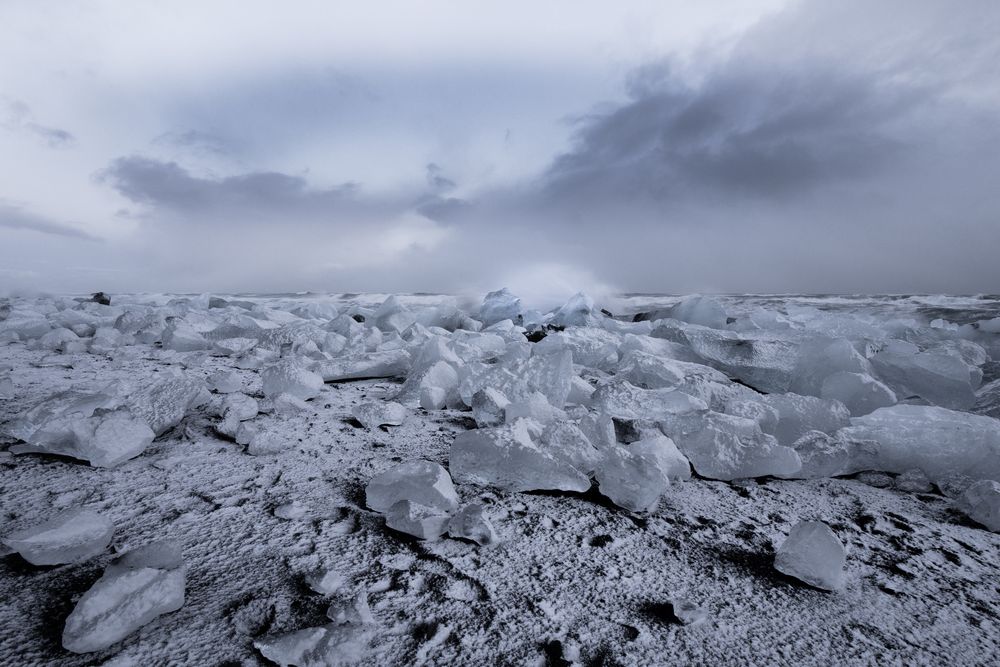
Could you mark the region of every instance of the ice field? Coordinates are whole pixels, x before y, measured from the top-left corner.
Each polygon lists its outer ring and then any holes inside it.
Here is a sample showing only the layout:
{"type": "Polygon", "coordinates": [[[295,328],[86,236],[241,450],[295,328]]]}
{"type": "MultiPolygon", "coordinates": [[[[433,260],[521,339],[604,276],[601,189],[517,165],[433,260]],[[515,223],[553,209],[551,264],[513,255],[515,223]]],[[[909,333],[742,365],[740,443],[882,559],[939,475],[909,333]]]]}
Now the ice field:
{"type": "Polygon", "coordinates": [[[534,309],[506,289],[482,296],[353,294],[36,296],[0,299],[0,663],[24,665],[489,664],[530,665],[764,664],[997,664],[1000,651],[1000,296],[629,295],[598,303],[581,292],[557,308],[534,309]]]}

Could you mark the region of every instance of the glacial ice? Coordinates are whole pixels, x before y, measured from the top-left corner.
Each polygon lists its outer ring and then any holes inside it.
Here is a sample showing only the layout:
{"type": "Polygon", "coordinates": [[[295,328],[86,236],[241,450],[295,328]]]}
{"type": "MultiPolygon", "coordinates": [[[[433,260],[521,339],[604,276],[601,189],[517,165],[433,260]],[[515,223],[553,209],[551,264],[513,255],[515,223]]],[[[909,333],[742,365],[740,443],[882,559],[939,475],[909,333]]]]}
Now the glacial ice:
{"type": "Polygon", "coordinates": [[[479,391],[486,388],[492,388],[502,393],[510,401],[522,399],[537,391],[545,395],[551,405],[558,408],[563,407],[570,392],[574,375],[572,353],[567,350],[541,355],[534,355],[526,360],[502,364],[487,365],[472,373],[462,381],[459,389],[461,397],[465,404],[471,406],[473,396],[479,391]]]}
{"type": "Polygon", "coordinates": [[[453,442],[449,459],[450,467],[457,481],[485,486],[494,486],[513,491],[546,490],[585,491],[591,486],[589,478],[569,463],[544,450],[535,440],[542,433],[541,425],[526,419],[519,419],[515,423],[493,428],[479,429],[460,433],[453,442]]]}
{"type": "Polygon", "coordinates": [[[153,441],[154,433],[145,422],[134,417],[130,411],[121,409],[84,418],[78,414],[59,415],[46,420],[21,438],[26,442],[8,448],[13,453],[44,453],[70,457],[86,461],[96,467],[114,467],[141,454],[153,441]]]}
{"type": "Polygon", "coordinates": [[[688,462],[669,438],[660,435],[634,442],[626,446],[613,447],[604,452],[604,458],[597,466],[596,477],[601,493],[621,507],[636,512],[648,511],[654,508],[663,492],[668,489],[672,480],[681,480],[690,478],[690,470],[688,462]]]}
{"type": "Polygon", "coordinates": [[[504,288],[500,290],[488,293],[485,297],[479,312],[479,318],[486,327],[504,320],[518,321],[523,311],[520,298],[513,295],[508,289],[504,288]]]}
{"type": "Polygon", "coordinates": [[[815,587],[831,591],[841,590],[844,586],[846,578],[844,570],[846,563],[846,551],[843,545],[827,524],[819,521],[801,521],[792,528],[787,538],[777,550],[774,563],[774,568],[786,575],[794,577],[815,587]]]}
{"type": "Polygon", "coordinates": [[[286,393],[304,400],[308,400],[318,396],[324,385],[323,378],[294,361],[288,361],[280,362],[265,369],[261,374],[264,395],[270,398],[286,393]]]}
{"type": "Polygon", "coordinates": [[[372,509],[381,512],[386,512],[399,501],[406,500],[439,510],[446,514],[457,509],[459,502],[452,480],[447,471],[441,465],[427,461],[416,460],[399,464],[383,472],[372,479],[366,487],[366,504],[372,509]]]}
{"type": "Polygon", "coordinates": [[[992,480],[981,480],[969,487],[959,499],[958,507],[974,521],[984,526],[991,531],[1000,533],[1000,483],[992,480]]]}
{"type": "Polygon", "coordinates": [[[403,423],[407,415],[407,409],[399,403],[388,401],[377,400],[359,404],[352,409],[352,416],[366,428],[373,429],[383,425],[397,426],[403,423]]]}
{"type": "Polygon", "coordinates": [[[850,414],[843,404],[838,401],[790,393],[761,396],[759,400],[778,411],[778,421],[772,433],[781,445],[790,446],[806,433],[813,430],[834,434],[839,428],[850,425],[850,414]]]}
{"type": "Polygon", "coordinates": [[[463,506],[455,512],[448,522],[447,529],[449,536],[472,541],[484,547],[497,542],[497,536],[483,506],[477,503],[471,503],[463,506]]]}
{"type": "Polygon", "coordinates": [[[824,399],[838,400],[846,406],[852,416],[858,417],[868,414],[879,408],[894,405],[897,401],[896,395],[889,387],[867,374],[844,371],[840,371],[829,375],[822,381],[819,394],[824,399]]]}
{"type": "Polygon", "coordinates": [[[430,507],[417,502],[404,499],[395,503],[385,511],[386,525],[390,528],[424,540],[433,541],[439,539],[446,532],[450,516],[438,507],[430,507]]]}
{"type": "Polygon", "coordinates": [[[12,533],[2,539],[2,543],[20,554],[25,560],[34,565],[54,565],[81,561],[101,553],[108,547],[114,532],[114,526],[109,519],[93,511],[81,509],[74,509],[65,511],[40,524],[12,533]]]}
{"type": "Polygon", "coordinates": [[[621,419],[646,419],[655,420],[664,418],[668,415],[674,415],[705,411],[709,408],[705,402],[686,393],[672,389],[641,389],[625,381],[617,381],[599,387],[591,397],[590,405],[598,412],[621,419]]]}
{"type": "Polygon", "coordinates": [[[879,409],[865,416],[851,419],[851,426],[841,429],[838,434],[850,440],[868,440],[878,442],[868,461],[870,469],[899,473],[918,467],[935,483],[956,475],[963,475],[973,480],[1000,479],[1000,422],[994,418],[950,410],[942,407],[900,404],[879,409]]]}
{"type": "Polygon", "coordinates": [[[410,367],[410,354],[405,350],[399,349],[374,352],[363,352],[353,356],[339,358],[326,362],[319,362],[313,370],[322,377],[325,382],[335,382],[347,380],[403,376],[407,374],[410,367]]]}
{"type": "Polygon", "coordinates": [[[331,667],[355,664],[365,658],[369,644],[372,638],[372,630],[353,624],[330,623],[326,625],[308,628],[275,636],[265,637],[254,641],[254,645],[265,658],[282,667],[331,667]]]}
{"type": "Polygon", "coordinates": [[[973,406],[976,400],[975,393],[978,383],[973,383],[969,365],[957,354],[934,351],[917,351],[898,345],[891,349],[886,349],[871,357],[870,361],[879,378],[894,391],[899,399],[916,395],[934,405],[957,410],[967,410],[973,406]]]}
{"type": "MultiPolygon", "coordinates": [[[[130,560],[127,556],[107,568],[101,578],[81,597],[66,621],[62,637],[63,647],[75,653],[95,652],[111,646],[161,615],[181,609],[185,600],[185,572],[183,567],[150,567],[143,563],[151,561],[151,555],[147,553],[130,560]]],[[[167,565],[172,564],[170,560],[153,558],[167,565]]]]}

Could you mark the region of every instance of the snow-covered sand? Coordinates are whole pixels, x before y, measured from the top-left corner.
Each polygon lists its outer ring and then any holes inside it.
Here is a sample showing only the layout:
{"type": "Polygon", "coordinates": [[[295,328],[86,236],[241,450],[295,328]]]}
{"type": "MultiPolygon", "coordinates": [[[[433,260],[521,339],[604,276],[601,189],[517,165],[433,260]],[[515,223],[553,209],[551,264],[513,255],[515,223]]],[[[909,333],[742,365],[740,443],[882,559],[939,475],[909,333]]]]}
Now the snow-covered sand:
{"type": "MultiPolygon", "coordinates": [[[[77,507],[97,512],[115,525],[111,546],[98,556],[62,565],[35,566],[13,552],[0,557],[0,663],[26,665],[264,664],[288,633],[329,626],[344,646],[336,655],[365,664],[995,664],[1000,655],[1000,536],[968,518],[960,497],[972,479],[919,458],[936,487],[906,486],[890,462],[891,442],[874,454],[848,439],[836,477],[709,480],[696,463],[691,480],[672,480],[650,512],[629,512],[599,492],[516,491],[455,481],[460,502],[481,504],[498,537],[488,546],[451,538],[427,542],[393,530],[366,503],[365,485],[396,464],[422,458],[449,468],[455,436],[487,424],[488,413],[463,410],[457,386],[442,409],[424,409],[417,367],[439,357],[462,372],[477,363],[534,372],[521,357],[534,351],[520,329],[501,328],[496,341],[470,331],[478,310],[449,308],[447,299],[421,296],[376,311],[384,297],[224,297],[247,305],[113,296],[112,306],[49,299],[13,300],[0,332],[21,328],[17,339],[0,347],[0,381],[9,376],[13,397],[0,400],[0,431],[52,396],[73,386],[92,390],[119,380],[113,405],[90,420],[136,413],[156,428],[136,390],[178,373],[189,380],[227,379],[264,409],[254,417],[225,416],[223,392],[186,401],[180,419],[134,457],[108,468],[61,456],[0,452],[0,538],[77,507]],[[79,598],[100,578],[115,556],[165,537],[181,544],[186,581],[183,607],[160,615],[107,649],[79,655],[63,649],[63,626],[79,598]],[[775,552],[799,520],[824,521],[848,551],[843,585],[832,593],[812,587],[774,569],[775,552]],[[306,373],[322,374],[347,357],[406,349],[411,370],[385,378],[322,383],[304,397],[264,389],[263,370],[291,359],[306,373]],[[268,355],[224,354],[213,341],[237,339],[251,309],[264,329],[260,340],[279,340],[268,355]],[[392,400],[407,408],[400,425],[366,427],[356,417],[359,407],[392,400]],[[370,606],[371,622],[330,620],[328,607],[353,610],[360,593],[370,606]],[[141,301],[174,320],[122,323],[122,314],[141,301]],[[38,342],[59,322],[77,335],[45,350],[38,342]],[[102,325],[133,338],[95,347],[102,325]],[[359,316],[358,328],[336,318],[334,310],[359,316]],[[231,325],[225,339],[208,333],[231,325]]],[[[516,313],[554,355],[572,347],[572,374],[599,388],[636,374],[636,339],[673,341],[666,369],[687,374],[669,382],[706,402],[692,416],[746,412],[745,385],[784,382],[781,361],[759,354],[748,363],[726,360],[711,332],[798,345],[818,332],[861,349],[866,364],[892,341],[907,341],[936,364],[960,358],[967,364],[973,403],[964,409],[986,415],[985,448],[1000,431],[993,405],[1000,335],[966,321],[929,323],[943,312],[973,312],[977,324],[997,316],[997,302],[987,299],[811,299],[804,297],[731,297],[673,312],[690,320],[716,317],[715,304],[724,310],[717,330],[673,319],[657,322],[662,337],[630,315],[674,306],[676,298],[632,297],[617,304],[628,315],[612,321],[583,299],[551,316],[516,313]],[[743,383],[705,380],[708,364],[743,383]],[[691,376],[694,356],[707,368],[691,376]]],[[[623,448],[657,429],[692,454],[687,414],[645,392],[642,416],[617,418],[612,443],[595,443],[603,456],[594,464],[600,477],[608,446],[623,448]]],[[[540,386],[547,408],[519,405],[532,417],[579,424],[622,405],[569,393],[563,405],[551,405],[552,386],[540,386]]],[[[788,424],[869,429],[865,418],[805,412],[759,432],[754,446],[785,448],[788,424]]],[[[953,369],[935,365],[903,380],[925,392],[953,369]]],[[[313,380],[293,373],[292,389],[311,388],[313,380]]],[[[793,359],[791,382],[813,367],[793,359]]],[[[929,399],[906,395],[897,399],[922,409],[929,399]]],[[[16,447],[20,439],[6,434],[0,448],[16,447]]],[[[525,390],[510,379],[507,398],[525,390]]],[[[836,360],[820,374],[844,372],[836,360]]],[[[655,384],[647,359],[641,377],[655,384]]],[[[967,455],[961,440],[951,461],[967,455]]],[[[92,446],[85,433],[76,449],[92,446]]]]}

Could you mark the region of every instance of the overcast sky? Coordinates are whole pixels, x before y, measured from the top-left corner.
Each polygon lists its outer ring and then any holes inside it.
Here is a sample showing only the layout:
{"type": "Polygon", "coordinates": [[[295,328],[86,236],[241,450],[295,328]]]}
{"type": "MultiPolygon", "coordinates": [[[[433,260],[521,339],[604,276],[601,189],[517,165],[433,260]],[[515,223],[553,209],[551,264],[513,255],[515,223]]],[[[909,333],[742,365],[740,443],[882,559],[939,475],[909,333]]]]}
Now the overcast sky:
{"type": "Polygon", "coordinates": [[[2,0],[0,4],[0,293],[28,289],[59,291],[479,291],[498,287],[666,292],[1000,292],[1000,4],[994,0],[804,0],[464,2],[343,2],[2,0]]]}

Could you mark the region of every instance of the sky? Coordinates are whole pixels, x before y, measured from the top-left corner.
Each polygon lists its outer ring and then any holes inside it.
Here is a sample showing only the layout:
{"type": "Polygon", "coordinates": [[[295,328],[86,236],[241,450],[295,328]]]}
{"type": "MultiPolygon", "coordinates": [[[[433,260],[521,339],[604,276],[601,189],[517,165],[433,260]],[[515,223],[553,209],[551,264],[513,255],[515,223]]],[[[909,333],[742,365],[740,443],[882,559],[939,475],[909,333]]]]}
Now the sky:
{"type": "Polygon", "coordinates": [[[0,292],[336,292],[383,291],[469,293],[509,286],[520,291],[702,293],[1000,293],[1000,4],[992,0],[763,0],[469,3],[449,0],[352,2],[0,0],[0,292]]]}

